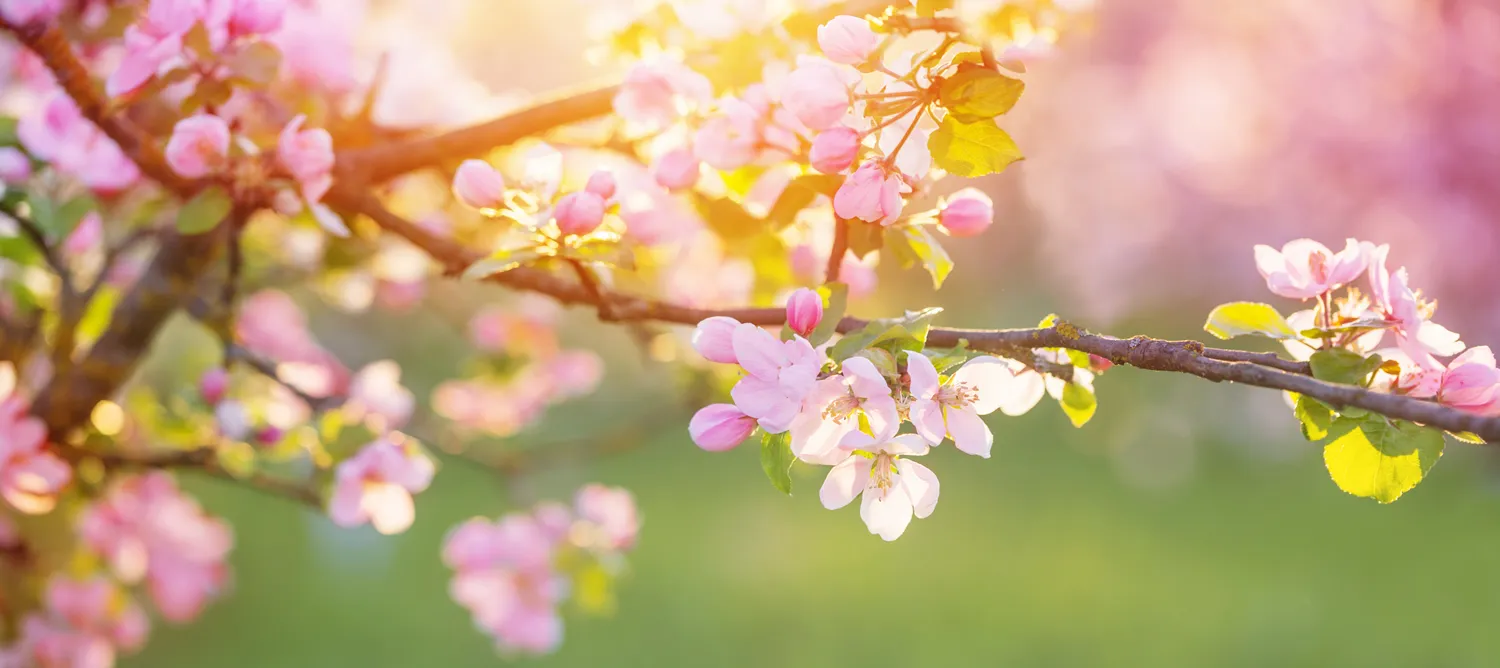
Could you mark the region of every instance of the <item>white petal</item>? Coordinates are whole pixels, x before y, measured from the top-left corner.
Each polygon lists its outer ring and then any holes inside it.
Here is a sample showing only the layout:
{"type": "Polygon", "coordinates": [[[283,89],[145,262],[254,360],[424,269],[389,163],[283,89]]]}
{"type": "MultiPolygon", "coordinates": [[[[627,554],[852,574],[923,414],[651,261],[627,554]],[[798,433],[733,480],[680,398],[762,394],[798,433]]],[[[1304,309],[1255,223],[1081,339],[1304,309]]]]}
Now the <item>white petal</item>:
{"type": "MultiPolygon", "coordinates": [[[[1025,414],[1039,402],[1045,391],[1044,381],[1041,375],[1033,371],[1024,370],[1003,383],[996,386],[993,391],[999,397],[998,406],[999,410],[1006,415],[1017,416],[1025,414]]],[[[982,401],[987,397],[980,396],[982,401]]]]}
{"type": "Polygon", "coordinates": [[[876,440],[883,440],[895,434],[900,426],[900,417],[894,399],[888,395],[864,400],[861,406],[872,433],[876,440]]]}
{"type": "Polygon", "coordinates": [[[965,384],[977,391],[979,397],[972,406],[981,415],[989,414],[1000,406],[1003,395],[1003,388],[1015,377],[1008,362],[994,356],[982,356],[970,360],[955,372],[950,382],[954,384],[965,384]]]}
{"type": "Polygon", "coordinates": [[[889,386],[871,361],[863,357],[853,357],[844,361],[842,367],[842,373],[855,395],[864,398],[887,396],[891,394],[889,386]]]}
{"type": "Polygon", "coordinates": [[[981,417],[970,408],[955,409],[951,408],[946,411],[946,421],[948,434],[952,437],[956,447],[963,452],[985,458],[989,458],[994,436],[981,417]]]}
{"type": "Polygon", "coordinates": [[[938,501],[940,486],[937,477],[930,469],[919,463],[906,459],[901,459],[896,462],[899,473],[899,484],[904,487],[912,502],[916,518],[926,518],[933,512],[938,501]]]}
{"type": "Polygon", "coordinates": [[[869,486],[871,460],[856,455],[847,457],[831,469],[820,490],[820,499],[825,508],[832,510],[844,507],[869,486]]]}
{"type": "Polygon", "coordinates": [[[791,433],[791,450],[796,457],[810,463],[832,465],[848,453],[839,453],[839,445],[851,431],[857,433],[854,419],[837,422],[823,418],[820,412],[812,412],[804,411],[792,420],[790,427],[791,433]]]}
{"type": "Polygon", "coordinates": [[[915,434],[902,434],[890,438],[879,446],[879,450],[890,454],[906,456],[919,456],[926,455],[930,450],[928,443],[921,437],[915,434]]]}
{"type": "Polygon", "coordinates": [[[936,402],[929,399],[917,399],[910,405],[909,414],[911,421],[919,434],[930,444],[937,445],[945,438],[946,428],[943,418],[942,407],[936,402]]]}
{"type": "Polygon", "coordinates": [[[902,489],[891,488],[883,493],[878,489],[867,489],[863,497],[860,510],[861,517],[871,533],[876,534],[886,541],[892,541],[901,536],[913,518],[913,504],[908,494],[902,489]]]}

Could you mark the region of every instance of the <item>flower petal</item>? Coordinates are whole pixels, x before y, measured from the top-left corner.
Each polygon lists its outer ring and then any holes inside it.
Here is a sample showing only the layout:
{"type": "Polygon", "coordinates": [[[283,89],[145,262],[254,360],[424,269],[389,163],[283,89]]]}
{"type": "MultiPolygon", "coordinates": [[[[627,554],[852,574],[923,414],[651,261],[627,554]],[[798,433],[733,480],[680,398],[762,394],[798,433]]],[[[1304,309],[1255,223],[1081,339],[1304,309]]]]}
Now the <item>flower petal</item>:
{"type": "Polygon", "coordinates": [[[893,488],[885,490],[876,489],[867,489],[863,496],[860,510],[861,517],[872,534],[876,534],[886,541],[893,541],[902,535],[913,518],[913,502],[904,489],[893,488]]]}
{"type": "Polygon", "coordinates": [[[919,435],[929,443],[935,445],[940,443],[946,437],[946,429],[941,405],[929,399],[916,399],[911,405],[909,411],[910,418],[919,435]]]}
{"type": "Polygon", "coordinates": [[[907,351],[907,370],[910,377],[910,390],[912,395],[919,399],[931,399],[938,391],[940,384],[939,375],[931,361],[927,356],[918,351],[907,351]]]}
{"type": "Polygon", "coordinates": [[[1007,361],[993,356],[981,356],[968,361],[953,374],[951,383],[967,385],[979,394],[972,407],[980,415],[987,415],[1000,407],[1004,397],[1004,387],[1015,378],[1015,374],[1007,361]]]}
{"type": "Polygon", "coordinates": [[[844,507],[869,486],[870,480],[870,460],[856,455],[849,455],[831,469],[820,490],[820,500],[825,508],[832,510],[844,507]]]}
{"type": "Polygon", "coordinates": [[[774,380],[778,378],[780,368],[787,362],[781,342],[767,331],[750,323],[743,323],[736,327],[732,335],[732,345],[738,363],[750,374],[769,380],[774,380]]]}
{"type": "Polygon", "coordinates": [[[993,434],[980,416],[969,406],[968,408],[949,408],[946,412],[946,421],[948,433],[953,439],[955,446],[963,452],[985,458],[989,458],[993,442],[993,434]]]}
{"type": "Polygon", "coordinates": [[[896,462],[899,474],[899,480],[912,501],[914,515],[919,519],[928,517],[934,510],[938,501],[940,486],[936,475],[926,466],[908,459],[901,459],[896,462]]]}

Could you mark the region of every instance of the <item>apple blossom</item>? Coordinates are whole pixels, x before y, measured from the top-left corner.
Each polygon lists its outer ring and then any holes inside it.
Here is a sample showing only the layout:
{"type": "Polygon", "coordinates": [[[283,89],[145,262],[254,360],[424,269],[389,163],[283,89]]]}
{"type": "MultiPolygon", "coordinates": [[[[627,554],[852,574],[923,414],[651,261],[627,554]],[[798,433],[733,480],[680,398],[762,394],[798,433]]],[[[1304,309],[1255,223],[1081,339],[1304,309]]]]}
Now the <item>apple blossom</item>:
{"type": "Polygon", "coordinates": [[[605,200],[596,193],[585,190],[566,194],[558,201],[554,211],[554,216],[560,232],[565,235],[585,235],[597,229],[602,222],[606,207],[605,200]]]}
{"type": "Polygon", "coordinates": [[[908,458],[928,454],[929,445],[917,434],[895,435],[881,432],[875,437],[855,430],[844,438],[837,452],[841,457],[830,471],[820,490],[820,499],[825,508],[835,511],[862,495],[860,514],[870,532],[892,542],[902,535],[913,518],[926,518],[934,511],[940,491],[938,479],[930,469],[908,458]]]}
{"type": "Polygon", "coordinates": [[[781,102],[805,127],[814,130],[824,130],[835,126],[849,110],[851,101],[850,92],[845,80],[835,66],[827,62],[811,61],[801,65],[782,81],[781,102]]]}
{"type": "Polygon", "coordinates": [[[224,398],[228,388],[229,378],[228,373],[223,367],[216,367],[206,372],[200,377],[198,386],[200,395],[207,404],[216,405],[224,398]]]}
{"type": "Polygon", "coordinates": [[[698,181],[700,173],[700,162],[691,150],[686,148],[678,148],[665,153],[658,159],[653,168],[652,173],[653,178],[659,185],[670,190],[680,190],[693,187],[698,181]]]}
{"type": "Polygon", "coordinates": [[[976,188],[965,188],[945,198],[939,208],[938,223],[951,235],[957,237],[970,237],[982,234],[993,222],[994,216],[992,200],[986,194],[976,188]]]}
{"type": "Polygon", "coordinates": [[[1461,352],[1465,347],[1459,335],[1429,319],[1433,305],[1421,303],[1409,285],[1405,267],[1389,273],[1386,265],[1389,246],[1368,247],[1369,266],[1368,273],[1372,291],[1370,297],[1375,311],[1386,320],[1396,337],[1398,345],[1412,359],[1422,363],[1434,356],[1450,356],[1461,352]]]}
{"type": "Polygon", "coordinates": [[[0,147],[0,184],[17,184],[27,181],[31,176],[32,171],[30,159],[23,152],[16,148],[7,146],[8,147],[0,147]]]}
{"type": "Polygon", "coordinates": [[[1500,371],[1496,367],[1496,359],[1488,346],[1478,346],[1467,350],[1449,362],[1441,377],[1441,383],[1437,393],[1438,401],[1451,406],[1485,414],[1500,414],[1500,371]]]}
{"type": "Polygon", "coordinates": [[[287,10],[288,0],[234,0],[234,5],[229,21],[229,30],[233,35],[243,36],[274,33],[281,28],[287,10]]]}
{"type": "Polygon", "coordinates": [[[1014,375],[1005,360],[989,356],[977,357],[967,361],[944,382],[929,358],[921,352],[909,351],[906,356],[912,399],[909,409],[910,418],[918,433],[930,443],[937,444],[946,436],[952,438],[956,447],[966,453],[988,458],[993,444],[993,435],[980,416],[989,414],[999,408],[1006,397],[1004,390],[1014,375]]]}
{"type": "Polygon", "coordinates": [[[1322,244],[1310,239],[1298,239],[1289,242],[1279,251],[1264,245],[1255,245],[1254,252],[1257,269],[1266,280],[1269,288],[1274,294],[1295,299],[1309,299],[1339,288],[1358,277],[1365,269],[1369,260],[1366,247],[1354,239],[1348,239],[1344,250],[1335,254],[1322,244]]]}
{"type": "Polygon", "coordinates": [[[795,332],[804,337],[809,337],[814,329],[818,326],[823,316],[823,299],[817,292],[807,288],[800,288],[792,293],[786,302],[787,325],[795,332]]]}
{"type": "Polygon", "coordinates": [[[871,160],[862,165],[844,181],[834,196],[834,211],[840,218],[862,220],[887,226],[898,218],[904,205],[901,192],[903,184],[899,175],[891,173],[881,160],[871,160]]]}
{"type": "Polygon", "coordinates": [[[672,124],[686,107],[707,103],[712,94],[712,86],[707,78],[678,62],[664,59],[637,63],[628,73],[613,100],[613,108],[617,114],[630,121],[658,127],[672,124]]]}
{"type": "Polygon", "coordinates": [[[728,364],[738,364],[734,346],[734,333],[741,323],[732,318],[724,316],[714,316],[699,322],[693,333],[691,341],[695,350],[706,359],[712,362],[728,364]]]}
{"type": "Polygon", "coordinates": [[[364,420],[377,431],[385,431],[402,428],[411,417],[414,407],[414,394],[400,384],[401,370],[398,364],[391,360],[382,360],[368,365],[355,374],[350,383],[346,408],[351,413],[351,419],[364,420]]]}
{"type": "Polygon", "coordinates": [[[335,481],[329,502],[329,515],[335,524],[348,528],[370,522],[378,532],[388,535],[405,532],[414,519],[413,493],[424,491],[430,483],[434,473],[434,464],[411,444],[383,438],[364,446],[356,455],[338,465],[335,472],[335,481]]]}
{"type": "Polygon", "coordinates": [[[302,196],[309,203],[319,202],[332,184],[331,171],[335,161],[331,136],[326,129],[302,129],[306,115],[298,115],[288,122],[280,134],[276,154],[280,166],[299,183],[302,196]]]}
{"type": "Polygon", "coordinates": [[[575,496],[575,513],[579,521],[590,526],[598,536],[601,548],[617,551],[631,548],[635,543],[640,524],[637,508],[632,494],[626,489],[595,484],[589,484],[579,489],[575,496]]]}
{"type": "Polygon", "coordinates": [[[27,414],[27,403],[16,395],[0,398],[0,497],[21,512],[37,514],[51,511],[55,505],[58,494],[72,479],[72,471],[68,464],[46,449],[46,428],[41,420],[27,414]]]}
{"type": "Polygon", "coordinates": [[[814,169],[827,174],[842,173],[852,165],[857,156],[861,144],[859,133],[851,128],[840,125],[820,132],[813,140],[810,150],[810,164],[814,169]]]}
{"type": "Polygon", "coordinates": [[[455,197],[468,206],[478,209],[500,209],[504,204],[505,182],[500,173],[488,163],[482,160],[470,159],[461,163],[454,175],[452,189],[455,197]]]}
{"type": "Polygon", "coordinates": [[[896,402],[886,381],[871,361],[863,357],[851,357],[843,362],[841,374],[816,381],[814,388],[805,395],[805,399],[790,424],[792,453],[806,462],[828,464],[830,456],[839,456],[837,450],[843,438],[867,425],[872,433],[894,432],[900,421],[896,402]]]}
{"type": "Polygon", "coordinates": [[[61,245],[61,249],[67,257],[78,257],[96,248],[101,248],[103,241],[103,219],[97,211],[91,211],[82,217],[75,228],[70,232],[61,245]]]}
{"type": "Polygon", "coordinates": [[[848,65],[861,65],[868,61],[879,45],[880,39],[870,27],[868,21],[859,17],[842,15],[832,19],[817,29],[817,41],[825,56],[831,61],[848,65]]]}
{"type": "Polygon", "coordinates": [[[228,124],[221,117],[205,114],[199,114],[183,119],[177,123],[165,149],[165,155],[169,165],[181,176],[192,179],[200,178],[213,172],[222,165],[227,156],[231,138],[228,124]]]}
{"type": "Polygon", "coordinates": [[[614,174],[607,170],[598,170],[590,175],[585,187],[585,191],[596,195],[603,200],[609,200],[614,197],[617,186],[614,174]]]}
{"type": "Polygon", "coordinates": [[[750,436],[757,427],[757,420],[749,416],[732,404],[711,404],[696,412],[689,423],[689,432],[695,444],[707,451],[714,452],[725,451],[736,447],[750,436]]]}
{"type": "Polygon", "coordinates": [[[796,337],[788,341],[782,341],[758,326],[742,322],[733,331],[732,344],[737,362],[748,373],[730,390],[735,406],[748,415],[756,418],[760,427],[769,433],[780,433],[788,429],[801,408],[803,399],[812,390],[824,359],[804,338],[796,337]]]}
{"type": "Polygon", "coordinates": [[[0,17],[13,24],[20,26],[51,21],[57,18],[64,8],[64,0],[0,0],[0,17]]]}
{"type": "Polygon", "coordinates": [[[142,647],[149,632],[149,621],[142,609],[106,578],[99,575],[82,581],[55,575],[48,583],[45,595],[47,611],[57,621],[65,624],[73,630],[93,635],[124,651],[135,651],[142,647]]]}

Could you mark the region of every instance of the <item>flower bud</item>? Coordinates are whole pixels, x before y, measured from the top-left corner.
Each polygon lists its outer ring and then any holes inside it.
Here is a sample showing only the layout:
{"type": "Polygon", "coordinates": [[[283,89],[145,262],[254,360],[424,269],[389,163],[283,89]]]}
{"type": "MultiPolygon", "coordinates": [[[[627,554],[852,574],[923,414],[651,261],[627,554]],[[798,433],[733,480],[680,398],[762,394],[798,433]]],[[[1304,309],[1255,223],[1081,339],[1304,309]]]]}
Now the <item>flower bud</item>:
{"type": "Polygon", "coordinates": [[[286,10],[287,0],[236,0],[231,14],[229,28],[234,35],[243,36],[274,33],[281,28],[286,10]]]}
{"type": "Polygon", "coordinates": [[[0,184],[17,184],[28,180],[31,175],[31,164],[29,158],[17,148],[11,147],[0,147],[0,184]]]}
{"type": "Polygon", "coordinates": [[[265,425],[256,430],[254,434],[254,440],[259,444],[265,446],[270,446],[279,443],[285,435],[285,431],[281,428],[273,425],[265,425]]]}
{"type": "Polygon", "coordinates": [[[570,193],[562,197],[556,204],[554,214],[559,230],[565,235],[583,235],[593,231],[602,223],[605,207],[604,199],[596,193],[587,190],[570,193]]]}
{"type": "Polygon", "coordinates": [[[821,321],[823,314],[823,304],[821,296],[816,292],[807,288],[800,288],[791,295],[786,304],[787,324],[795,332],[804,337],[808,337],[821,321]]]}
{"type": "Polygon", "coordinates": [[[231,140],[229,125],[221,117],[205,114],[199,114],[179,121],[176,125],[165,149],[165,158],[173,170],[183,177],[191,179],[201,178],[215,171],[225,161],[231,140]]]}
{"type": "Polygon", "coordinates": [[[954,237],[966,237],[977,236],[986,230],[993,222],[993,208],[991,199],[982,192],[974,188],[965,188],[948,197],[939,213],[938,223],[954,237]]]}
{"type": "Polygon", "coordinates": [[[692,344],[695,350],[706,359],[713,362],[729,364],[737,364],[738,360],[733,348],[733,333],[740,323],[735,319],[724,316],[714,316],[701,321],[693,333],[692,344]]]}
{"type": "Polygon", "coordinates": [[[819,171],[828,174],[840,173],[848,169],[853,163],[857,156],[860,144],[859,134],[851,128],[838,126],[818,134],[814,139],[810,151],[810,161],[812,166],[819,171]]]}
{"type": "Polygon", "coordinates": [[[666,153],[659,158],[653,170],[653,177],[658,184],[670,190],[678,190],[692,187],[697,183],[700,172],[700,164],[698,159],[691,150],[684,148],[679,148],[666,153]]]}
{"type": "Polygon", "coordinates": [[[745,414],[731,404],[713,404],[700,409],[690,420],[689,431],[694,443],[704,450],[712,452],[721,452],[734,448],[745,440],[753,433],[757,426],[756,420],[745,414]]]}
{"type": "Polygon", "coordinates": [[[199,381],[199,392],[205,402],[211,405],[217,405],[222,401],[227,391],[229,380],[228,372],[223,368],[214,368],[204,373],[199,381]]]}
{"type": "Polygon", "coordinates": [[[880,39],[870,27],[866,20],[855,16],[843,15],[834,18],[817,29],[817,40],[820,48],[828,59],[835,62],[850,65],[860,65],[866,63],[878,47],[880,39]]]}
{"type": "Polygon", "coordinates": [[[585,187],[585,191],[598,195],[602,200],[607,200],[613,197],[616,191],[616,182],[615,178],[611,172],[607,170],[597,170],[590,177],[585,187]]]}
{"type": "Polygon", "coordinates": [[[478,209],[498,209],[503,205],[505,187],[504,180],[500,173],[487,163],[480,160],[471,159],[463,162],[455,173],[452,185],[453,194],[467,206],[478,209]]]}

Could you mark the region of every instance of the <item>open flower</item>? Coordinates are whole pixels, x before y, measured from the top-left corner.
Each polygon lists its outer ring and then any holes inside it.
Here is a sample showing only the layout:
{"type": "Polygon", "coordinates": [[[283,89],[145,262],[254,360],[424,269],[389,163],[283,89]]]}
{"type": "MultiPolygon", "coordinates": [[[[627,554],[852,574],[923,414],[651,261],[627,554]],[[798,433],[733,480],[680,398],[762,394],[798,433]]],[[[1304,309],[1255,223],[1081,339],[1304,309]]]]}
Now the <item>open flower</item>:
{"type": "Polygon", "coordinates": [[[749,375],[740,380],[730,392],[735,406],[748,415],[757,419],[760,427],[770,433],[781,433],[789,428],[802,406],[803,400],[813,388],[824,358],[804,339],[797,337],[789,341],[782,341],[758,326],[742,322],[732,333],[732,344],[736,359],[749,375]]]}
{"type": "Polygon", "coordinates": [[[848,15],[841,15],[832,19],[817,29],[817,39],[819,46],[827,58],[835,62],[850,65],[860,65],[868,61],[879,45],[880,37],[874,33],[865,19],[848,15]]]}
{"type": "Polygon", "coordinates": [[[875,434],[894,432],[900,421],[896,404],[888,384],[872,362],[862,357],[853,357],[844,361],[841,374],[817,381],[816,386],[807,396],[791,425],[791,451],[799,458],[810,463],[831,464],[842,456],[837,450],[844,438],[852,432],[859,431],[863,422],[875,434]]]}
{"type": "Polygon", "coordinates": [[[1375,309],[1389,324],[1396,337],[1398,347],[1420,365],[1431,366],[1438,363],[1431,357],[1456,355],[1465,348],[1458,334],[1430,320],[1434,305],[1420,301],[1409,285],[1407,272],[1404,267],[1392,273],[1387,270],[1388,245],[1369,247],[1369,278],[1371,285],[1371,299],[1375,309]]]}
{"type": "Polygon", "coordinates": [[[841,218],[862,220],[887,226],[899,217],[904,205],[901,192],[903,183],[899,174],[892,172],[881,160],[872,160],[865,163],[846,179],[835,194],[833,202],[836,215],[841,218]]]}
{"type": "Polygon", "coordinates": [[[353,527],[369,522],[382,534],[389,535],[404,532],[413,522],[415,513],[412,494],[425,490],[430,483],[434,473],[433,463],[421,453],[390,440],[380,439],[366,446],[355,456],[339,464],[332,496],[329,505],[329,514],[334,523],[343,527],[353,527]]]}
{"type": "Polygon", "coordinates": [[[166,160],[175,172],[186,178],[194,179],[206,176],[222,165],[228,153],[231,137],[229,125],[220,117],[206,114],[200,114],[180,120],[176,125],[165,149],[166,160]]]}
{"type": "Polygon", "coordinates": [[[1309,299],[1338,288],[1354,280],[1365,270],[1367,263],[1367,247],[1354,239],[1348,239],[1344,250],[1336,254],[1320,243],[1309,239],[1299,239],[1289,242],[1279,251],[1264,245],[1255,246],[1254,251],[1257,269],[1267,281],[1268,287],[1274,294],[1295,299],[1309,299]]]}
{"type": "Polygon", "coordinates": [[[906,458],[928,454],[929,446],[916,434],[870,436],[858,431],[849,434],[840,446],[840,453],[845,456],[831,470],[820,490],[820,500],[826,509],[837,509],[849,504],[855,497],[863,495],[859,514],[872,534],[876,534],[886,541],[893,541],[903,534],[913,517],[926,518],[932,513],[937,503],[940,489],[938,479],[930,469],[906,458]]]}
{"type": "Polygon", "coordinates": [[[946,436],[951,437],[956,447],[966,453],[988,458],[993,444],[993,434],[980,417],[997,410],[1006,396],[1003,390],[1015,376],[1003,359],[989,356],[977,357],[967,362],[944,382],[939,376],[930,359],[920,352],[912,351],[907,354],[912,400],[909,410],[910,419],[920,435],[930,443],[937,444],[946,436]]]}
{"type": "Polygon", "coordinates": [[[71,470],[65,461],[45,450],[46,429],[41,420],[26,414],[27,406],[19,397],[11,396],[0,401],[0,497],[22,512],[38,514],[51,511],[61,490],[71,479],[71,470]]]}

